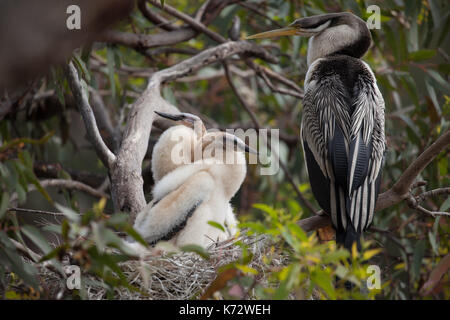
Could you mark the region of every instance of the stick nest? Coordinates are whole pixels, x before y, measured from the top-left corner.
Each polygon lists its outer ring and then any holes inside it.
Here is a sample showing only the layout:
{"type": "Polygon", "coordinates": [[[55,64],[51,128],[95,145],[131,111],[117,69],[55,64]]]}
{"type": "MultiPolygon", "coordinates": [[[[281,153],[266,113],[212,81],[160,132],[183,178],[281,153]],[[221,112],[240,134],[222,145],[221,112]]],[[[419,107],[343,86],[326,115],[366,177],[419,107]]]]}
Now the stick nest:
{"type": "MultiPolygon", "coordinates": [[[[253,256],[248,266],[255,269],[259,272],[255,277],[259,285],[268,286],[274,286],[266,276],[267,269],[277,269],[287,264],[288,256],[278,256],[272,253],[270,264],[264,263],[263,258],[271,247],[270,240],[264,236],[240,236],[239,238],[215,244],[208,248],[210,259],[205,259],[193,252],[165,253],[143,257],[137,260],[131,260],[118,264],[131,285],[139,289],[139,291],[134,291],[122,286],[114,289],[114,299],[154,299],[175,300],[199,298],[216,278],[220,267],[238,260],[242,257],[242,247],[237,242],[244,243],[253,256]]],[[[41,281],[54,298],[61,298],[70,293],[66,286],[66,280],[58,273],[46,267],[39,265],[41,281]]],[[[87,273],[84,278],[87,295],[87,299],[107,299],[107,291],[102,280],[87,273]]],[[[248,299],[253,297],[253,289],[240,298],[248,299]]],[[[213,298],[221,298],[221,294],[216,294],[213,298]]],[[[62,265],[69,265],[68,260],[62,265]]]]}

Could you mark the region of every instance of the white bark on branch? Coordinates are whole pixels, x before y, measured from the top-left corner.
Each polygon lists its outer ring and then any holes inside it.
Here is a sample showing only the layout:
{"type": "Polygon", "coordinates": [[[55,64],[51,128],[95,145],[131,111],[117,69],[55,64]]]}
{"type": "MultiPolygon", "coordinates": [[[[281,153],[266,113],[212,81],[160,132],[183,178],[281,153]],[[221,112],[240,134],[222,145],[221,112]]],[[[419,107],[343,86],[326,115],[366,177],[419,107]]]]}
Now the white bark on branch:
{"type": "MultiPolygon", "coordinates": [[[[102,198],[102,197],[109,198],[109,196],[103,192],[95,189],[90,186],[78,181],[65,179],[47,179],[43,180],[38,181],[43,188],[50,187],[59,187],[68,189],[81,191],[85,193],[89,194],[95,197],[102,198]]],[[[14,203],[18,198],[17,193],[13,193],[9,202],[14,203]]],[[[32,184],[28,186],[28,192],[37,190],[38,189],[32,184]]]]}
{"type": "Polygon", "coordinates": [[[130,212],[133,220],[135,214],[141,211],[146,205],[143,189],[142,168],[142,162],[146,153],[151,130],[155,115],[154,111],[173,113],[180,111],[161,97],[160,87],[162,83],[174,80],[192,73],[205,66],[215,62],[221,61],[235,54],[247,54],[264,58],[266,60],[274,60],[263,48],[249,42],[241,41],[234,42],[230,41],[218,46],[206,50],[169,68],[161,70],[153,74],[144,93],[135,101],[128,116],[127,123],[120,150],[117,155],[117,159],[111,172],[112,195],[116,210],[130,212]]]}
{"type": "Polygon", "coordinates": [[[90,142],[92,143],[97,154],[107,169],[110,170],[116,160],[116,157],[108,148],[102,138],[99,131],[93,111],[88,101],[88,98],[86,92],[82,87],[81,82],[78,76],[78,72],[71,61],[66,69],[67,79],[75,100],[75,103],[83,119],[90,142]]]}

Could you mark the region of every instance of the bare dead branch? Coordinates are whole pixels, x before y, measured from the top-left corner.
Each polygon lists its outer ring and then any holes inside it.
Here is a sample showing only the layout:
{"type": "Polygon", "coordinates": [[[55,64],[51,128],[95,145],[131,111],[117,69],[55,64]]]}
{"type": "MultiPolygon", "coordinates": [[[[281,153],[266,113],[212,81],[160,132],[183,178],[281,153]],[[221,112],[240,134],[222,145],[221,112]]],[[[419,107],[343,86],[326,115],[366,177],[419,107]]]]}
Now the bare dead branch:
{"type": "Polygon", "coordinates": [[[177,10],[166,3],[162,6],[159,0],[148,0],[152,5],[157,7],[175,17],[185,22],[190,25],[193,29],[206,35],[216,42],[222,43],[227,41],[225,38],[217,33],[210,30],[204,25],[200,22],[194,18],[182,12],[177,10]]]}
{"type": "Polygon", "coordinates": [[[175,54],[194,55],[199,53],[200,51],[199,50],[192,47],[185,47],[181,48],[175,47],[159,47],[154,49],[148,50],[147,50],[143,53],[148,56],[153,56],[162,55],[175,54]]]}
{"type": "Polygon", "coordinates": [[[409,190],[415,179],[436,156],[443,150],[450,145],[450,130],[448,130],[443,134],[419,156],[404,172],[391,189],[380,195],[377,202],[376,210],[378,211],[396,204],[405,199],[409,196],[409,190]]]}
{"type": "Polygon", "coordinates": [[[271,18],[256,6],[252,4],[243,2],[242,1],[239,5],[253,12],[270,21],[271,23],[280,28],[284,27],[283,26],[275,20],[271,18]]]}
{"type": "MultiPolygon", "coordinates": [[[[276,151],[271,148],[268,143],[264,136],[262,136],[265,141],[263,142],[270,148],[272,155],[276,158],[285,174],[285,175],[292,186],[299,199],[299,201],[307,207],[311,212],[315,212],[316,210],[312,204],[308,201],[298,188],[294,180],[287,167],[284,163],[279,157],[276,151]]],[[[237,89],[232,80],[229,68],[228,67],[227,62],[223,62],[224,67],[226,76],[229,84],[232,90],[237,98],[239,102],[249,115],[253,122],[256,129],[259,130],[261,126],[255,114],[247,104],[237,89]]]]}
{"type": "Polygon", "coordinates": [[[428,191],[423,193],[416,197],[416,199],[420,202],[426,201],[425,200],[426,198],[439,196],[442,195],[450,195],[450,187],[445,187],[447,188],[441,188],[428,191]]]}
{"type": "Polygon", "coordinates": [[[156,13],[150,9],[147,5],[147,1],[145,0],[139,0],[138,3],[138,7],[142,14],[151,22],[160,28],[165,30],[167,31],[171,31],[180,29],[180,27],[173,24],[173,23],[162,16],[156,13]]]}
{"type": "Polygon", "coordinates": [[[142,167],[142,162],[146,153],[151,130],[154,119],[154,110],[172,113],[178,112],[177,108],[162,98],[160,94],[160,85],[165,82],[172,81],[192,73],[205,66],[215,62],[221,61],[235,54],[246,53],[251,55],[264,56],[268,59],[271,58],[265,50],[249,42],[240,41],[238,42],[227,42],[221,45],[206,50],[169,68],[161,70],[153,74],[144,93],[135,101],[128,116],[127,124],[124,134],[120,150],[117,156],[117,160],[111,173],[113,199],[116,210],[130,212],[132,216],[140,211],[145,207],[146,203],[143,191],[142,167]]]}
{"type": "Polygon", "coordinates": [[[13,239],[9,238],[9,239],[14,245],[16,249],[20,252],[26,257],[34,261],[35,262],[39,261],[41,258],[41,256],[33,251],[27,247],[26,247],[19,242],[13,239]]]}
{"type": "Polygon", "coordinates": [[[407,198],[406,201],[409,207],[419,212],[425,214],[433,216],[431,217],[442,216],[450,216],[450,213],[445,212],[431,211],[422,207],[414,196],[410,194],[407,198]]]}
{"type": "Polygon", "coordinates": [[[199,22],[203,21],[202,20],[202,18],[206,10],[209,5],[211,0],[206,0],[197,11],[195,15],[195,20],[199,22]]]}
{"type": "MultiPolygon", "coordinates": [[[[277,80],[283,79],[284,77],[274,72],[273,71],[269,73],[266,69],[259,66],[255,63],[251,61],[248,61],[247,64],[256,71],[259,76],[263,79],[266,84],[272,91],[287,95],[290,95],[297,98],[303,98],[303,92],[299,87],[297,91],[287,89],[280,87],[275,86],[271,81],[267,75],[271,75],[271,77],[275,77],[275,73],[276,75],[277,80]]],[[[286,82],[284,83],[289,83],[289,82],[285,80],[282,80],[286,82]]]]}
{"type": "MultiPolygon", "coordinates": [[[[277,73],[267,68],[262,67],[250,60],[243,57],[249,67],[256,71],[257,74],[263,78],[263,79],[272,91],[293,96],[297,98],[303,98],[303,90],[292,81],[277,73]],[[291,90],[275,86],[270,80],[268,76],[277,80],[287,86],[292,88],[294,90],[291,90]]],[[[227,41],[224,37],[209,29],[199,21],[167,5],[165,5],[163,10],[172,15],[184,21],[194,29],[205,34],[213,40],[219,43],[223,43],[227,41]]],[[[149,0],[152,4],[162,9],[161,4],[156,0],[149,0]]],[[[262,58],[270,62],[274,62],[276,61],[271,61],[261,57],[262,58]]]]}
{"type": "MultiPolygon", "coordinates": [[[[89,194],[95,197],[102,198],[102,197],[109,198],[109,196],[103,192],[97,190],[81,182],[73,180],[61,179],[50,179],[46,180],[41,180],[40,183],[43,188],[50,187],[58,187],[75,190],[81,191],[85,193],[89,194]]],[[[35,186],[30,186],[28,190],[33,189],[35,190],[35,186]]]]}
{"type": "MultiPolygon", "coordinates": [[[[128,46],[136,49],[151,48],[174,45],[191,39],[198,35],[199,29],[206,29],[206,27],[221,11],[224,7],[237,1],[233,0],[216,0],[214,1],[210,1],[205,8],[205,12],[202,16],[203,21],[198,21],[178,11],[175,17],[185,21],[179,17],[185,18],[189,21],[193,21],[197,27],[197,29],[190,25],[187,27],[181,27],[172,31],[148,35],[129,33],[112,30],[107,31],[97,37],[97,40],[100,41],[117,44],[128,46]]],[[[178,10],[171,7],[172,11],[170,12],[174,12],[178,10]]],[[[164,8],[168,7],[167,3],[164,8]]],[[[156,3],[157,8],[159,3],[156,3]]]]}
{"type": "Polygon", "coordinates": [[[97,37],[98,42],[99,41],[127,46],[134,48],[151,48],[163,46],[168,46],[187,41],[193,38],[197,35],[196,31],[190,28],[182,28],[177,30],[148,35],[130,33],[113,30],[108,30],[97,37]]]}
{"type": "Polygon", "coordinates": [[[99,128],[99,132],[103,133],[102,136],[105,140],[106,144],[114,151],[112,152],[117,152],[119,145],[119,138],[117,133],[115,130],[111,120],[110,115],[105,105],[101,96],[98,91],[89,86],[89,90],[91,99],[91,103],[95,118],[99,128]]]}
{"type": "MultiPolygon", "coordinates": [[[[109,196],[103,192],[95,189],[81,182],[73,180],[61,179],[49,179],[45,180],[38,181],[43,188],[52,187],[57,187],[81,191],[85,193],[89,194],[95,197],[102,198],[102,197],[109,198],[109,196]]],[[[18,198],[18,193],[13,193],[10,199],[9,203],[15,203],[18,198]]],[[[37,190],[36,186],[31,184],[28,187],[28,192],[37,190]]]]}
{"type": "Polygon", "coordinates": [[[56,216],[64,216],[64,214],[60,212],[55,212],[40,210],[33,209],[19,208],[13,207],[7,209],[8,212],[11,211],[23,213],[42,214],[56,216]]]}
{"type": "Polygon", "coordinates": [[[78,76],[78,72],[71,61],[66,69],[67,79],[75,100],[76,105],[83,119],[90,142],[92,143],[97,154],[105,166],[110,170],[116,160],[115,156],[106,145],[102,138],[98,129],[95,117],[92,109],[90,105],[85,91],[82,87],[81,82],[78,76]]]}

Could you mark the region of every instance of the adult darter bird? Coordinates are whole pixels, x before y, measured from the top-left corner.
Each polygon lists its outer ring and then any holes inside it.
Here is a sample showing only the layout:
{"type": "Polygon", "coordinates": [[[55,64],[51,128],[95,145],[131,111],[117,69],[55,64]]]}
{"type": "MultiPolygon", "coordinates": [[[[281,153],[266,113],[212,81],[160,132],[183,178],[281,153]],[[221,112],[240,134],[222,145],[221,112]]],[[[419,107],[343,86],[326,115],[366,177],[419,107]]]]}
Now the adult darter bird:
{"type": "Polygon", "coordinates": [[[369,65],[360,59],[369,49],[371,41],[371,34],[365,22],[353,14],[348,12],[319,15],[297,19],[288,27],[261,33],[248,37],[247,39],[265,38],[286,35],[309,36],[307,59],[308,69],[304,85],[305,90],[301,126],[301,141],[312,191],[322,209],[331,215],[332,224],[336,230],[336,241],[349,250],[355,241],[360,249],[360,236],[372,223],[375,206],[379,190],[385,150],[384,115],[384,100],[377,86],[376,79],[369,65]]]}

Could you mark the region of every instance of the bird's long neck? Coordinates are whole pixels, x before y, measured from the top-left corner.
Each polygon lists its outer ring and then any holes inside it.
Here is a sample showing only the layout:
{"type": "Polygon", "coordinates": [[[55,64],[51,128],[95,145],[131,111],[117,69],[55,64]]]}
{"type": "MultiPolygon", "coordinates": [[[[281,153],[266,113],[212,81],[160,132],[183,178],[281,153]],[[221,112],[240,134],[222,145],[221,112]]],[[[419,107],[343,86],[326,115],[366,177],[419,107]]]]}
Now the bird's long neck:
{"type": "Polygon", "coordinates": [[[361,58],[367,51],[370,45],[371,39],[370,32],[365,25],[356,24],[350,25],[344,24],[332,27],[326,29],[320,33],[310,38],[308,47],[307,62],[309,67],[315,60],[334,54],[342,54],[357,58],[361,58]]]}

